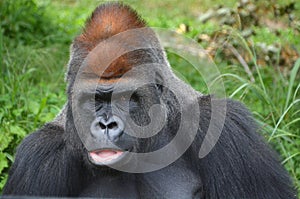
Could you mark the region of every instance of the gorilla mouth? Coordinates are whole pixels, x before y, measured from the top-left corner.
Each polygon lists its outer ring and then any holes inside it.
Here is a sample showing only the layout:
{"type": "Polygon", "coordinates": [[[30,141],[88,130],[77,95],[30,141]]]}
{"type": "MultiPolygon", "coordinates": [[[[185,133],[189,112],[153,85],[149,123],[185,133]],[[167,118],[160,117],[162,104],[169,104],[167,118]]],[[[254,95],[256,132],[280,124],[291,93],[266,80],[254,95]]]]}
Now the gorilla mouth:
{"type": "Polygon", "coordinates": [[[108,162],[115,159],[119,157],[123,154],[123,151],[117,150],[107,149],[103,149],[105,150],[99,150],[91,152],[90,153],[91,158],[97,162],[108,162]]]}
{"type": "Polygon", "coordinates": [[[113,164],[121,160],[128,152],[129,151],[125,151],[118,149],[99,149],[101,150],[97,150],[89,152],[89,158],[92,163],[98,165],[108,165],[113,164]]]}

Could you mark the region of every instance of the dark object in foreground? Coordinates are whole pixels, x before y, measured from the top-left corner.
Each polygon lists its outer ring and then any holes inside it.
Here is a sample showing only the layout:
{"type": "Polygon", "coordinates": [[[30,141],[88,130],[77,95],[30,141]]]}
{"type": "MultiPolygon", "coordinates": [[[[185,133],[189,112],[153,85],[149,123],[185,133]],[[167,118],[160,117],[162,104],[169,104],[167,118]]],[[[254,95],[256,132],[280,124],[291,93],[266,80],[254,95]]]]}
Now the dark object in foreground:
{"type": "Polygon", "coordinates": [[[20,145],[6,185],[3,191],[3,195],[69,197],[148,198],[194,198],[219,199],[230,198],[285,199],[296,198],[288,175],[278,161],[276,156],[256,132],[255,123],[246,109],[240,103],[230,100],[219,100],[200,94],[174,76],[163,51],[155,35],[130,7],[116,3],[100,5],[87,22],[84,32],[75,39],[72,48],[67,76],[68,86],[68,102],[56,119],[30,135],[20,145]],[[164,105],[167,120],[157,134],[150,136],[143,134],[146,128],[142,129],[134,136],[128,127],[130,118],[137,128],[151,124],[161,115],[158,109],[151,109],[155,105],[164,105]],[[200,148],[209,129],[213,132],[221,131],[221,135],[210,153],[202,159],[198,157],[200,148]],[[181,131],[182,123],[184,136],[175,142],[168,154],[160,153],[152,159],[146,155],[166,147],[181,131]],[[175,159],[169,165],[167,160],[175,155],[175,159]],[[185,150],[185,142],[192,144],[185,150]],[[145,154],[142,158],[135,154],[145,154]],[[224,117],[225,121],[217,120],[224,117]]]}

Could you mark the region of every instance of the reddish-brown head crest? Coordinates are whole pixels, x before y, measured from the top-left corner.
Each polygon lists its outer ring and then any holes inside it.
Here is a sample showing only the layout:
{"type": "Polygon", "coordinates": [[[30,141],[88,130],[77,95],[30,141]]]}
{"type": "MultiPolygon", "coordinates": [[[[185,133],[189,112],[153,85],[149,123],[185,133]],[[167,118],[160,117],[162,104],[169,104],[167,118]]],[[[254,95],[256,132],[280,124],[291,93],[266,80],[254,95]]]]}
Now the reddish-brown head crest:
{"type": "Polygon", "coordinates": [[[134,10],[128,6],[121,3],[108,3],[98,6],[87,21],[83,33],[76,38],[74,42],[75,46],[82,49],[88,53],[86,64],[88,65],[84,69],[85,73],[91,74],[95,76],[99,77],[103,80],[109,80],[113,78],[119,78],[128,71],[135,65],[138,65],[146,62],[151,64],[151,59],[152,53],[148,53],[150,48],[154,48],[158,46],[158,41],[153,31],[146,27],[146,23],[142,20],[134,10]]]}
{"type": "Polygon", "coordinates": [[[75,42],[79,44],[83,47],[90,51],[100,42],[112,36],[130,29],[141,28],[146,26],[146,24],[131,7],[128,6],[121,3],[107,3],[101,5],[96,8],[89,19],[87,21],[83,33],[76,38],[75,42]]]}

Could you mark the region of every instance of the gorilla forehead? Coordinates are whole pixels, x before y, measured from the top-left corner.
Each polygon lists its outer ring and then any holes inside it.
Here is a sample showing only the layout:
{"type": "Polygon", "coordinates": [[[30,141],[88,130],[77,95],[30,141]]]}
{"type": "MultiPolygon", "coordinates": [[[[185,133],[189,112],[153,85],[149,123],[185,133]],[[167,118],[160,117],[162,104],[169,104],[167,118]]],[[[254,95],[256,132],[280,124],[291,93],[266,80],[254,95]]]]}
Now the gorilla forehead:
{"type": "Polygon", "coordinates": [[[89,52],[83,63],[84,70],[88,73],[93,73],[100,77],[109,79],[113,78],[117,78],[123,75],[128,71],[135,66],[147,63],[161,63],[163,56],[163,51],[154,33],[151,29],[147,28],[143,28],[137,29],[130,30],[120,33],[100,42],[97,46],[90,51],[89,52]]]}
{"type": "Polygon", "coordinates": [[[108,79],[103,77],[100,77],[96,74],[92,72],[86,72],[89,70],[89,66],[83,67],[82,72],[79,72],[73,88],[73,93],[76,94],[84,92],[91,93],[95,93],[96,91],[120,93],[129,91],[133,91],[141,87],[145,87],[147,85],[160,84],[164,84],[163,74],[160,73],[161,64],[153,63],[145,63],[147,64],[142,64],[131,69],[123,75],[121,77],[108,79]],[[151,70],[148,69],[151,68],[151,70]]]}

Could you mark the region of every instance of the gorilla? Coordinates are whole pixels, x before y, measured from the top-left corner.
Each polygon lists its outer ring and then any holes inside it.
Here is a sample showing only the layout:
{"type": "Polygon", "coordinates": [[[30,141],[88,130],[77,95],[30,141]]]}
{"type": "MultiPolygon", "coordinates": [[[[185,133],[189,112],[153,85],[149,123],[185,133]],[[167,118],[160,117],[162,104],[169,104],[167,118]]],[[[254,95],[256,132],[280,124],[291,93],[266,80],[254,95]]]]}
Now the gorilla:
{"type": "Polygon", "coordinates": [[[220,99],[199,93],[174,75],[158,38],[132,8],[120,3],[106,3],[97,7],[87,21],[82,33],[74,39],[71,49],[71,54],[66,76],[68,101],[60,113],[56,118],[25,138],[18,148],[8,179],[3,191],[3,197],[21,196],[128,198],[190,198],[213,199],[291,199],[297,197],[288,174],[279,162],[277,154],[269,148],[263,139],[257,133],[257,127],[248,110],[241,103],[228,99],[220,99]]]}

